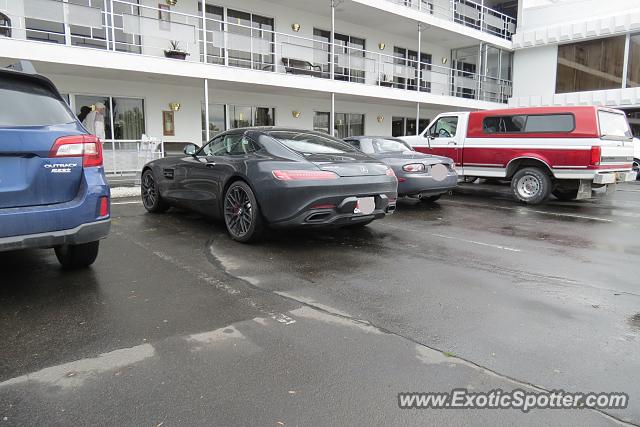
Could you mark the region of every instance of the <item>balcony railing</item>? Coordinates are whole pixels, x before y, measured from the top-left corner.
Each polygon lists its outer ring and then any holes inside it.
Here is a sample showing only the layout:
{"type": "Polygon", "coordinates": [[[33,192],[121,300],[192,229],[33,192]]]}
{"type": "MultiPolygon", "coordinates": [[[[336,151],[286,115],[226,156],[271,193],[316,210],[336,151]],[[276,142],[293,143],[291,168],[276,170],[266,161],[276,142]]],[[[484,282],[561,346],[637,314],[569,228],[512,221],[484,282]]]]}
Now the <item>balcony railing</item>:
{"type": "Polygon", "coordinates": [[[505,14],[470,0],[386,0],[394,3],[403,6],[443,19],[454,22],[509,40],[511,39],[516,30],[516,20],[505,14]]]}
{"type": "MultiPolygon", "coordinates": [[[[505,103],[511,95],[511,81],[450,68],[426,62],[366,50],[346,45],[222,21],[192,14],[137,4],[122,0],[103,0],[95,7],[51,0],[4,0],[8,6],[6,12],[1,9],[4,1],[0,0],[0,10],[12,20],[5,28],[10,37],[91,48],[132,53],[151,56],[172,57],[170,42],[176,42],[181,50],[188,55],[185,60],[268,72],[307,76],[311,78],[332,79],[368,85],[383,86],[400,90],[419,91],[442,95],[505,103]],[[21,6],[25,13],[21,15],[14,14],[21,6]]],[[[4,34],[0,22],[0,37],[4,34]]]]}

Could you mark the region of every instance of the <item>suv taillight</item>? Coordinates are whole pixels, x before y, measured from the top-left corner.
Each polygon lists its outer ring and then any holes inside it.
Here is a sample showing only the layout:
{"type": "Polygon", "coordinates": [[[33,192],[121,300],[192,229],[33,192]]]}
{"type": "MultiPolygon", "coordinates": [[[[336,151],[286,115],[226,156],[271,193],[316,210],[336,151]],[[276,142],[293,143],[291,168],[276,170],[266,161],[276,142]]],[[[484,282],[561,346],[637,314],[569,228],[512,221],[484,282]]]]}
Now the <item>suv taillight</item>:
{"type": "Polygon", "coordinates": [[[591,147],[590,158],[590,165],[600,165],[601,159],[601,147],[599,146],[593,146],[591,147]]]}
{"type": "Polygon", "coordinates": [[[77,135],[73,136],[66,136],[58,138],[51,149],[49,156],[50,158],[69,157],[83,157],[83,167],[89,167],[102,166],[103,162],[102,145],[98,137],[94,135],[77,135]]]}

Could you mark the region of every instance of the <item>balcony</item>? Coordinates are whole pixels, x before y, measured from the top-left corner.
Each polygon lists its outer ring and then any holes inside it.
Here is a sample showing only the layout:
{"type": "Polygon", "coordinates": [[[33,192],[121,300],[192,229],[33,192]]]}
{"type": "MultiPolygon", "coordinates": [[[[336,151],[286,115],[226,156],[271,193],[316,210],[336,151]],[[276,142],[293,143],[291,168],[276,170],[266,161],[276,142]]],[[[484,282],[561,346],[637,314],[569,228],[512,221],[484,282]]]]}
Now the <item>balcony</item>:
{"type": "Polygon", "coordinates": [[[460,24],[507,40],[511,39],[516,30],[516,20],[510,16],[470,0],[386,0],[392,3],[407,7],[435,17],[460,24]]]}
{"type": "Polygon", "coordinates": [[[274,31],[270,29],[227,22],[198,14],[173,11],[160,7],[152,7],[121,0],[107,0],[93,7],[82,4],[49,0],[6,0],[6,10],[0,0],[0,10],[11,22],[0,23],[0,36],[40,42],[67,45],[147,56],[175,58],[186,56],[184,61],[210,64],[219,67],[252,69],[258,72],[288,74],[316,79],[332,79],[363,85],[377,86],[406,91],[413,91],[493,102],[506,103],[511,94],[511,81],[463,70],[433,64],[429,55],[408,52],[407,56],[395,56],[367,50],[340,42],[330,43],[329,38],[309,38],[274,31]]]}

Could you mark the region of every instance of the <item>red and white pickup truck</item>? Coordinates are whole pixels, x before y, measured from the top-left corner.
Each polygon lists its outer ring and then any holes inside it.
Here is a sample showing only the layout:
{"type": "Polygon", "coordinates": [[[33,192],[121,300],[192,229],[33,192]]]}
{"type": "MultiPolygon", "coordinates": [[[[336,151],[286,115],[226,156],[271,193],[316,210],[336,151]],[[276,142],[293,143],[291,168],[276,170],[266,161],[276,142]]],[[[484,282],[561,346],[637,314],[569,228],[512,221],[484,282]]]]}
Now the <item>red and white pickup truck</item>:
{"type": "Polygon", "coordinates": [[[592,198],[592,190],[606,186],[608,191],[614,191],[616,183],[635,180],[636,174],[632,168],[634,158],[632,136],[625,114],[618,110],[592,106],[550,107],[443,113],[437,116],[421,135],[401,138],[418,151],[453,158],[460,177],[485,177],[511,180],[511,187],[517,199],[530,204],[543,203],[552,193],[561,200],[592,198]]]}

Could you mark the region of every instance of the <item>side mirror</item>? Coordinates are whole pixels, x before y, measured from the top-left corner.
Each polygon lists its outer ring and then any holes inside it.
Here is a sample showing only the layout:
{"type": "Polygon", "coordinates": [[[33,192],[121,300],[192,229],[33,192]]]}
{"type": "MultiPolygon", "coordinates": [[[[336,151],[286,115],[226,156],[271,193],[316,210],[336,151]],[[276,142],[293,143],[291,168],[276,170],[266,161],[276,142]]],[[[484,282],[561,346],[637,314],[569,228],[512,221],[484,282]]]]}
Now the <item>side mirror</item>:
{"type": "Polygon", "coordinates": [[[194,156],[196,153],[199,147],[194,144],[189,144],[185,146],[183,150],[184,154],[190,156],[194,156]]]}

